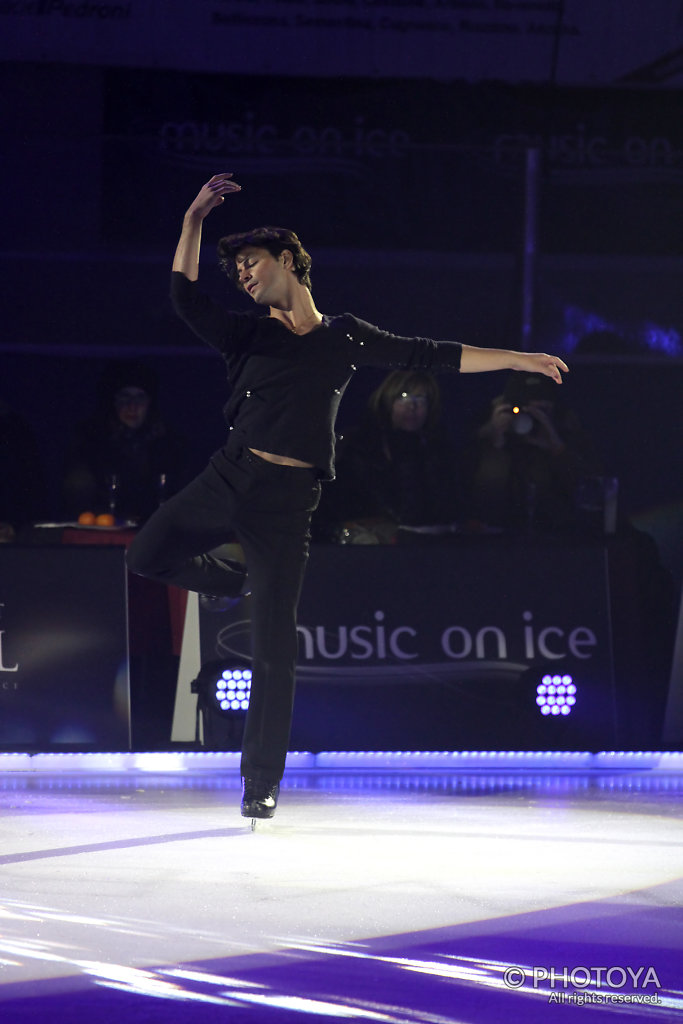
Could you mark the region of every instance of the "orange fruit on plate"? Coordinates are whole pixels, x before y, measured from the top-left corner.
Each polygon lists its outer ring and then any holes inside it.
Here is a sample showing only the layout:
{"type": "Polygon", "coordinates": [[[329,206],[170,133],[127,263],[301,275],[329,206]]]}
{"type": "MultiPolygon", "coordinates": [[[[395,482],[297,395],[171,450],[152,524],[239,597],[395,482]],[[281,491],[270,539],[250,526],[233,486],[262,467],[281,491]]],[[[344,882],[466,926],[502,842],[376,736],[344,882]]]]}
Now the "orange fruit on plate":
{"type": "Polygon", "coordinates": [[[109,513],[103,513],[96,516],[95,521],[95,525],[102,527],[111,527],[115,525],[115,519],[113,515],[109,513]]]}
{"type": "Polygon", "coordinates": [[[81,513],[78,517],[78,523],[82,525],[94,525],[96,521],[96,518],[95,514],[89,511],[86,511],[81,513]]]}

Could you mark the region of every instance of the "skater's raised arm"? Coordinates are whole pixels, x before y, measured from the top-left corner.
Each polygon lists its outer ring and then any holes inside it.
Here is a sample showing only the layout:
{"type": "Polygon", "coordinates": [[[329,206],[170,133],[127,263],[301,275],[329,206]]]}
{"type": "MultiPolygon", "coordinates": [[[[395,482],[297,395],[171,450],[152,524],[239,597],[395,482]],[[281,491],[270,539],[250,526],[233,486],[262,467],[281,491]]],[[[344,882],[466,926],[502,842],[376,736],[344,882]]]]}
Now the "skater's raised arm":
{"type": "Polygon", "coordinates": [[[241,191],[241,186],[232,180],[232,172],[215,175],[204,185],[186,212],[183,221],[182,230],[175,253],[172,270],[183,274],[191,281],[198,281],[199,259],[203,221],[210,211],[223,203],[225,194],[241,191]]]}
{"type": "Polygon", "coordinates": [[[235,315],[202,291],[198,285],[199,263],[203,221],[210,211],[223,203],[225,194],[241,191],[241,186],[232,180],[232,173],[221,173],[213,176],[201,189],[185,214],[181,233],[173,260],[170,289],[172,303],[176,312],[201,339],[224,354],[239,347],[243,339],[238,330],[235,315]]]}
{"type": "Polygon", "coordinates": [[[569,368],[560,357],[543,353],[530,353],[499,349],[486,349],[462,344],[460,371],[464,373],[493,371],[505,369],[545,375],[550,377],[558,383],[562,383],[561,372],[569,372],[569,368]]]}

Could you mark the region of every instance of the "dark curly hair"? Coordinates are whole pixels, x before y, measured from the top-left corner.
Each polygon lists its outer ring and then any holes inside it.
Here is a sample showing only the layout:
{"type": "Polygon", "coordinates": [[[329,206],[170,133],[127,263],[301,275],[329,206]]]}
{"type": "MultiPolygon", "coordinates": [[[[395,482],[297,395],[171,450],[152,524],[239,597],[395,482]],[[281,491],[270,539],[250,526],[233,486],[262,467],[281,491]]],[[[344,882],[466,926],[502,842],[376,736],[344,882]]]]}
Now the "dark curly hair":
{"type": "Polygon", "coordinates": [[[232,282],[239,288],[241,287],[236,263],[236,256],[246,245],[266,249],[276,258],[285,250],[292,252],[294,272],[301,283],[311,290],[310,270],[312,259],[294,232],[284,228],[267,226],[240,233],[231,234],[220,239],[218,245],[218,256],[220,265],[232,282]]]}

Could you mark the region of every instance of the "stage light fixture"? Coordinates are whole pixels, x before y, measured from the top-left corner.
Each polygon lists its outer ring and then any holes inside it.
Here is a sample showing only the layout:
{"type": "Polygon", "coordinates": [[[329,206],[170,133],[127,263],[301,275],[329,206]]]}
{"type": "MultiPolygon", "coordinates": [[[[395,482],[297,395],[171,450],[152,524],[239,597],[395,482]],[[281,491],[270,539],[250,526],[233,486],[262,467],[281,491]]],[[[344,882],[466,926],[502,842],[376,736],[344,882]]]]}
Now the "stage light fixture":
{"type": "Polygon", "coordinates": [[[197,711],[195,737],[205,749],[222,750],[235,750],[240,748],[245,719],[249,704],[252,672],[248,662],[234,659],[206,662],[191,686],[191,692],[197,694],[197,711]]]}
{"type": "Polygon", "coordinates": [[[214,697],[219,709],[225,713],[243,711],[248,710],[252,675],[250,668],[225,668],[215,682],[215,688],[214,697]]]}
{"type": "Polygon", "coordinates": [[[536,689],[536,703],[541,714],[545,716],[569,716],[576,704],[577,688],[571,675],[566,674],[545,674],[536,689]]]}

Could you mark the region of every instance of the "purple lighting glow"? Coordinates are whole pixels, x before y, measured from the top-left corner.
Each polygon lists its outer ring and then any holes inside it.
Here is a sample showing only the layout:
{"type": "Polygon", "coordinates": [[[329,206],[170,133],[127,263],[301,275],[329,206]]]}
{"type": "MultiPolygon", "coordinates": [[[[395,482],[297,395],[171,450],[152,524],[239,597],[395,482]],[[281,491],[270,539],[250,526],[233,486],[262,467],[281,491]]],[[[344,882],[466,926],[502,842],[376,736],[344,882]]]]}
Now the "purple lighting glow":
{"type": "Polygon", "coordinates": [[[538,685],[536,691],[536,702],[542,715],[547,716],[569,715],[576,703],[576,695],[577,689],[572,677],[568,674],[560,675],[545,674],[538,685]]]}
{"type": "Polygon", "coordinates": [[[624,352],[648,352],[673,357],[680,357],[683,353],[683,341],[679,332],[673,326],[665,326],[649,321],[637,323],[623,323],[619,325],[606,319],[599,314],[570,304],[564,310],[564,326],[562,344],[565,352],[573,352],[584,340],[595,334],[603,334],[612,335],[624,352]]]}
{"type": "Polygon", "coordinates": [[[563,343],[565,351],[573,352],[583,337],[594,332],[612,332],[616,331],[616,327],[598,314],[584,310],[576,306],[567,306],[564,311],[564,334],[563,343]]]}
{"type": "Polygon", "coordinates": [[[647,348],[652,351],[675,357],[683,354],[683,345],[680,334],[672,327],[663,327],[655,324],[647,323],[642,327],[642,337],[647,348]]]}

